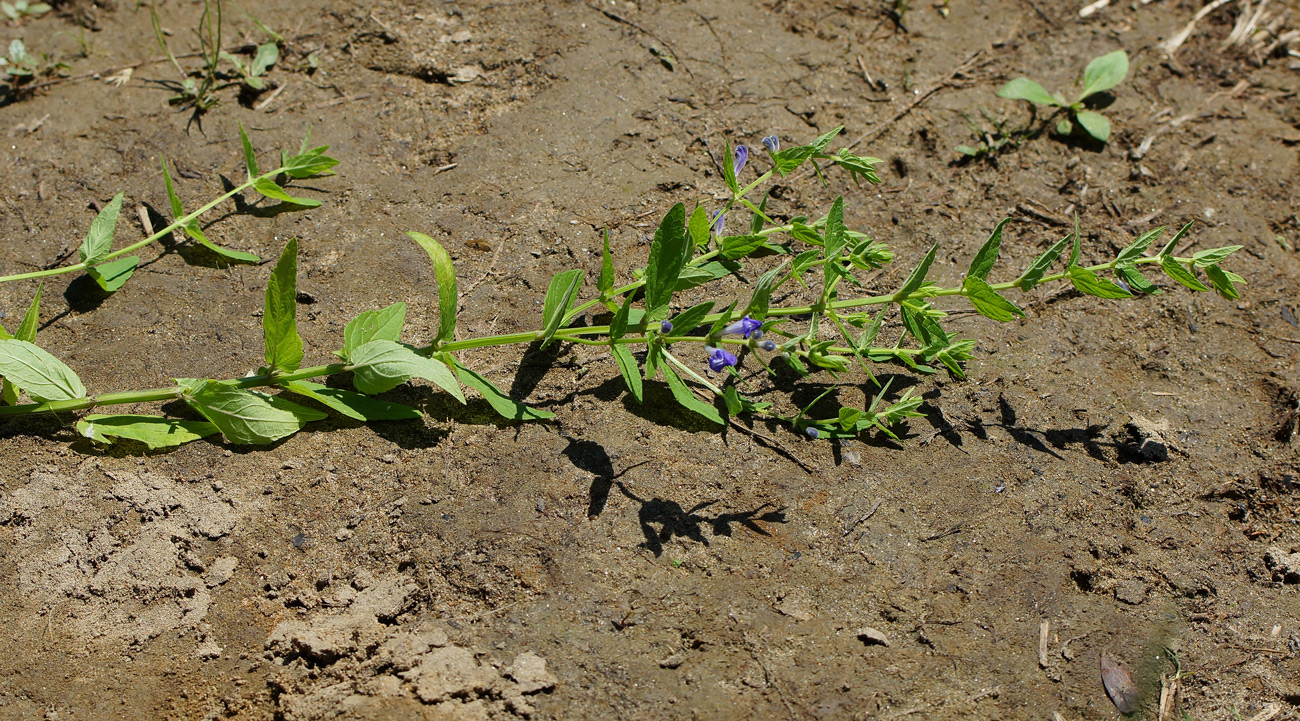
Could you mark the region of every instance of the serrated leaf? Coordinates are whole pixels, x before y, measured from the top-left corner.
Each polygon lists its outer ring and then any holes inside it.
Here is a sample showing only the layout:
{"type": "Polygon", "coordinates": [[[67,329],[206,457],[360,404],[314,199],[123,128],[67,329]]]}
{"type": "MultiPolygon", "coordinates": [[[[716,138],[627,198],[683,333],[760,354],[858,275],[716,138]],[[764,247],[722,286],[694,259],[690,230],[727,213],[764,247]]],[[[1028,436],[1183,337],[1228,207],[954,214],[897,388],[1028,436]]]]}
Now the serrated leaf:
{"type": "Polygon", "coordinates": [[[388,402],[351,391],[331,387],[303,380],[295,380],[281,385],[285,390],[314,400],[344,415],[360,421],[400,420],[420,419],[424,415],[417,409],[404,405],[388,402]]]}
{"type": "Polygon", "coordinates": [[[1047,271],[1061,254],[1073,236],[1069,234],[1055,243],[1037,257],[1023,273],[1016,282],[1022,290],[1027,291],[1035,287],[1047,271]]]}
{"type": "Polygon", "coordinates": [[[113,439],[134,441],[144,444],[150,451],[176,446],[221,432],[219,428],[210,422],[173,419],[159,416],[122,414],[118,415],[91,414],[76,422],[76,429],[83,437],[107,444],[114,443],[113,439]]]}
{"type": "Polygon", "coordinates": [[[1196,221],[1194,219],[1183,226],[1171,239],[1164,247],[1159,254],[1159,256],[1170,256],[1176,248],[1178,243],[1189,231],[1196,221]]]}
{"type": "Polygon", "coordinates": [[[713,404],[704,402],[697,397],[669,364],[664,364],[662,367],[666,380],[675,399],[681,406],[719,425],[726,425],[726,421],[713,404]]]}
{"type": "Polygon", "coordinates": [[[1115,265],[1114,270],[1119,278],[1129,287],[1143,294],[1159,294],[1163,292],[1160,288],[1156,286],[1147,279],[1131,264],[1115,265]]]}
{"type": "Polygon", "coordinates": [[[126,256],[113,261],[102,263],[94,267],[87,269],[87,274],[105,291],[111,293],[121,288],[134,272],[140,261],[139,256],[126,256]]]}
{"type": "Polygon", "coordinates": [[[40,402],[67,400],[86,397],[86,391],[77,375],[67,366],[48,352],[30,342],[16,339],[0,340],[0,375],[16,386],[26,391],[33,400],[40,402]]]}
{"type": "Polygon", "coordinates": [[[1069,278],[1076,289],[1085,294],[1103,298],[1131,298],[1132,294],[1108,279],[1097,275],[1090,270],[1077,266],[1073,266],[1068,269],[1069,278]]]}
{"type": "Polygon", "coordinates": [[[1101,114],[1090,110],[1080,110],[1075,114],[1075,118],[1079,124],[1088,134],[1099,141],[1104,142],[1108,140],[1111,130],[1110,120],[1101,114]]]}
{"type": "Polygon", "coordinates": [[[266,197],[283,202],[306,208],[317,207],[321,205],[321,201],[291,196],[280,186],[268,178],[259,178],[253,184],[254,190],[266,197]]]}
{"type": "Polygon", "coordinates": [[[645,292],[647,318],[652,321],[662,319],[666,316],[677,279],[690,256],[692,246],[688,241],[685,228],[686,218],[683,203],[678,203],[671,208],[657,229],[650,251],[645,276],[646,283],[645,292]]]}
{"type": "Polygon", "coordinates": [[[303,357],[303,344],[296,327],[296,265],[298,244],[296,239],[291,237],[271,274],[266,289],[262,324],[263,328],[266,364],[274,371],[291,372],[300,367],[303,357]]]}
{"type": "Polygon", "coordinates": [[[124,194],[119,192],[97,215],[93,221],[83,242],[79,249],[80,261],[88,266],[94,266],[101,262],[111,251],[124,194]]]}
{"type": "Polygon", "coordinates": [[[398,302],[380,310],[363,311],[345,326],[342,356],[347,359],[352,350],[374,340],[387,340],[399,343],[407,311],[406,303],[398,302]]]}
{"type": "Polygon", "coordinates": [[[1115,261],[1117,265],[1140,258],[1150,245],[1167,229],[1164,225],[1141,234],[1141,235],[1122,250],[1117,256],[1115,261]]]}
{"type": "Polygon", "coordinates": [[[696,327],[714,306],[714,302],[710,301],[693,306],[670,319],[673,327],[666,337],[671,338],[684,336],[696,327]]]}
{"type": "Polygon", "coordinates": [[[636,361],[629,348],[625,345],[611,345],[611,351],[620,370],[622,376],[630,392],[639,404],[643,399],[643,383],[641,373],[636,361]]]}
{"type": "Polygon", "coordinates": [[[999,294],[985,281],[977,277],[969,276],[963,281],[963,288],[968,298],[979,313],[993,320],[1000,322],[1008,322],[1016,316],[1024,317],[1023,311],[999,294]]]}
{"type": "Polygon", "coordinates": [[[824,254],[827,261],[823,267],[824,275],[824,282],[828,284],[840,273],[839,260],[846,241],[846,235],[843,217],[843,196],[838,196],[834,202],[827,216],[824,237],[824,254]]]}
{"type": "Polygon", "coordinates": [[[1117,50],[1093,59],[1085,69],[1083,79],[1083,89],[1080,99],[1114,87],[1124,80],[1128,71],[1129,61],[1125,50],[1117,50]]]}
{"type": "Polygon", "coordinates": [[[1024,100],[1038,105],[1055,106],[1059,104],[1054,96],[1049,93],[1038,83],[1026,77],[1020,77],[1008,82],[995,93],[1000,97],[1016,100],[1024,100]]]}
{"type": "MultiPolygon", "coordinates": [[[[766,318],[770,306],[771,296],[774,284],[785,268],[787,263],[783,262],[778,266],[771,269],[760,276],[754,287],[749,304],[746,308],[745,314],[757,320],[762,320],[766,318]]],[[[808,251],[815,254],[817,251],[808,251]]]]}
{"type": "Polygon", "coordinates": [[[544,301],[543,316],[543,329],[539,337],[544,348],[548,345],[563,322],[581,286],[585,272],[579,268],[558,273],[552,278],[544,301]]]}
{"type": "Polygon", "coordinates": [[[614,278],[614,270],[610,248],[608,228],[605,228],[604,233],[601,270],[598,276],[596,285],[598,292],[604,295],[613,288],[614,278]]]}
{"type": "Polygon", "coordinates": [[[1229,299],[1239,299],[1240,295],[1228,273],[1216,265],[1205,266],[1204,269],[1215,290],[1222,296],[1229,299]]]}
{"type": "Polygon", "coordinates": [[[478,374],[459,363],[455,362],[457,374],[463,383],[476,389],[499,415],[510,420],[520,421],[541,420],[555,418],[554,414],[543,410],[532,408],[516,401],[500,390],[484,377],[478,374]]]}
{"type": "Polygon", "coordinates": [[[738,236],[726,236],[721,239],[720,254],[723,258],[733,260],[747,256],[765,245],[768,237],[761,235],[742,235],[738,236]]]}
{"type": "Polygon", "coordinates": [[[1233,253],[1244,247],[1240,245],[1232,245],[1223,247],[1200,251],[1192,255],[1193,265],[1200,268],[1207,268],[1211,266],[1216,265],[1233,253]]]}
{"type": "Polygon", "coordinates": [[[999,255],[1003,229],[1006,224],[1010,221],[1010,217],[999,222],[989,237],[977,252],[971,263],[967,276],[982,280],[986,280],[999,255]]]}
{"type": "Polygon", "coordinates": [[[260,175],[255,151],[241,121],[238,126],[248,178],[250,180],[260,175]]]}
{"type": "Polygon", "coordinates": [[[688,232],[695,247],[702,250],[707,247],[710,238],[711,226],[710,220],[708,214],[702,206],[697,206],[690,217],[688,224],[688,232]]]}
{"type": "Polygon", "coordinates": [[[325,419],[327,414],[292,402],[280,397],[215,381],[205,380],[198,383],[184,395],[185,401],[217,427],[230,442],[236,444],[268,444],[296,433],[308,422],[325,419]]]}
{"type": "Polygon", "coordinates": [[[447,391],[463,404],[465,399],[452,371],[441,361],[421,355],[409,346],[386,340],[374,340],[360,346],[352,351],[347,361],[354,373],[353,382],[358,391],[368,395],[374,395],[388,391],[412,378],[422,378],[430,381],[447,391]]]}
{"type": "Polygon", "coordinates": [[[1203,284],[1186,268],[1175,260],[1172,256],[1165,255],[1160,258],[1161,267],[1170,278],[1190,289],[1197,291],[1207,291],[1210,289],[1203,284]]]}
{"type": "Polygon", "coordinates": [[[912,271],[901,287],[893,296],[895,301],[904,300],[924,283],[926,275],[934,260],[938,243],[935,242],[920,262],[912,271]]]}
{"type": "Polygon", "coordinates": [[[409,236],[426,251],[433,266],[438,287],[439,301],[439,329],[433,341],[435,345],[443,341],[454,339],[454,335],[458,306],[458,287],[453,262],[448,252],[437,241],[426,235],[414,232],[407,232],[409,236]]]}

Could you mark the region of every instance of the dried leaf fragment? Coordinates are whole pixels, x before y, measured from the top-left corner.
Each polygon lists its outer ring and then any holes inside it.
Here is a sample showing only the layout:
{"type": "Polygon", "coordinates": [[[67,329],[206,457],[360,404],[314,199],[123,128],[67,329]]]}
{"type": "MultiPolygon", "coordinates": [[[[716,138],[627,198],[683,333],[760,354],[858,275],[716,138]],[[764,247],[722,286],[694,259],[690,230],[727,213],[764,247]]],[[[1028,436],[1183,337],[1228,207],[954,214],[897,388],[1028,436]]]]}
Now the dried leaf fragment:
{"type": "Polygon", "coordinates": [[[1129,714],[1136,710],[1138,703],[1138,692],[1128,668],[1103,652],[1100,656],[1100,669],[1103,686],[1110,699],[1119,711],[1124,714],[1129,714]]]}

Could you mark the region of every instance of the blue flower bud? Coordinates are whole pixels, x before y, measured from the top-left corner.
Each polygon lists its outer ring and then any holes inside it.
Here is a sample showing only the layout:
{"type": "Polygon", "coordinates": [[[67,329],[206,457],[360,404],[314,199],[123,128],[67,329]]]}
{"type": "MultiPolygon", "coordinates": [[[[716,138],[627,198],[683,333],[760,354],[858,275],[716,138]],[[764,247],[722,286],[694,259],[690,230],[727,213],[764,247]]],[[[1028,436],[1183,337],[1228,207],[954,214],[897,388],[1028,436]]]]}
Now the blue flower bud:
{"type": "Polygon", "coordinates": [[[811,439],[817,439],[819,436],[819,430],[815,427],[810,426],[805,429],[806,435],[811,439]]]}
{"type": "Polygon", "coordinates": [[[771,352],[776,350],[777,346],[775,342],[770,340],[765,340],[759,343],[759,348],[765,351],[771,352]]]}
{"type": "Polygon", "coordinates": [[[760,340],[763,338],[764,334],[760,327],[759,329],[755,330],[751,333],[750,338],[754,340],[760,340]]]}
{"type": "Polygon", "coordinates": [[[669,321],[665,320],[660,323],[660,329],[661,333],[667,334],[673,330],[673,324],[669,321]]]}
{"type": "Polygon", "coordinates": [[[779,139],[776,135],[772,135],[763,138],[761,142],[770,153],[775,153],[779,151],[780,145],[779,139]]]}
{"type": "Polygon", "coordinates": [[[734,163],[733,161],[734,174],[738,177],[746,163],[748,158],[748,150],[746,146],[742,145],[737,145],[734,150],[734,163]]]}
{"type": "Polygon", "coordinates": [[[709,355],[708,364],[711,371],[718,372],[729,366],[735,366],[738,362],[736,356],[721,348],[705,347],[709,355]]]}
{"type": "Polygon", "coordinates": [[[717,235],[721,235],[723,232],[725,218],[725,214],[720,209],[719,211],[715,211],[711,228],[712,232],[717,235]]]}

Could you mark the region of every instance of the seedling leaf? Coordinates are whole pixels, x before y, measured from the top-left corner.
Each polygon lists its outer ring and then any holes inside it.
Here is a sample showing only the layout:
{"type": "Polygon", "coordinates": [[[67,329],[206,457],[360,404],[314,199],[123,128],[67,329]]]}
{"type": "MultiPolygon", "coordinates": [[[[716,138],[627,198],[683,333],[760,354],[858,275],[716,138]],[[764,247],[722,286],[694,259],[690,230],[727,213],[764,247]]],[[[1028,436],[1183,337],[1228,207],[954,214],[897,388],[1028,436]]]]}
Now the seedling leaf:
{"type": "Polygon", "coordinates": [[[1040,84],[1025,77],[1020,77],[1006,83],[996,94],[1000,97],[1016,100],[1024,100],[1038,105],[1055,106],[1060,104],[1055,97],[1046,91],[1040,84]]]}
{"type": "Polygon", "coordinates": [[[1080,99],[1086,98],[1096,93],[1104,91],[1114,87],[1124,80],[1127,74],[1129,62],[1127,54],[1124,50],[1117,50],[1093,59],[1085,69],[1083,79],[1083,89],[1080,99]]]}
{"type": "Polygon", "coordinates": [[[1110,133],[1110,122],[1104,115],[1090,110],[1081,110],[1076,113],[1075,118],[1088,134],[1099,141],[1104,142],[1108,140],[1110,133]]]}
{"type": "Polygon", "coordinates": [[[250,181],[261,174],[258,165],[256,158],[256,153],[250,140],[241,122],[238,125],[247,173],[250,181]]]}
{"type": "Polygon", "coordinates": [[[614,281],[614,271],[611,252],[610,249],[608,227],[604,231],[601,269],[597,279],[597,290],[604,296],[608,291],[612,289],[614,281]]]}

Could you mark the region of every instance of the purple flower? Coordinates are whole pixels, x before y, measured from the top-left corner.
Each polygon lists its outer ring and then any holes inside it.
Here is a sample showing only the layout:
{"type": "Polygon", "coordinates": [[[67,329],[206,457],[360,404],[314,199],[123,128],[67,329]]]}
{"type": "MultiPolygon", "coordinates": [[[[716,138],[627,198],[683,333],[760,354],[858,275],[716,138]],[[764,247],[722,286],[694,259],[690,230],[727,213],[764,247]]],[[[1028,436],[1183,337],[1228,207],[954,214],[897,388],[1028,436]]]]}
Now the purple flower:
{"type": "Polygon", "coordinates": [[[714,212],[711,229],[714,234],[718,235],[722,235],[725,218],[725,213],[721,210],[719,210],[714,212]]]}
{"type": "Polygon", "coordinates": [[[715,372],[719,372],[729,366],[735,366],[738,362],[736,356],[721,348],[709,347],[705,347],[708,354],[708,365],[710,369],[715,372]]]}
{"type": "Polygon", "coordinates": [[[775,153],[779,151],[780,147],[779,138],[775,135],[771,135],[763,138],[761,142],[770,153],[775,153]]]}
{"type": "Polygon", "coordinates": [[[738,178],[748,159],[748,150],[746,146],[742,145],[737,145],[734,150],[733,172],[738,178]]]}
{"type": "Polygon", "coordinates": [[[776,350],[777,346],[774,341],[769,340],[765,340],[759,343],[759,348],[767,352],[771,352],[776,350]]]}
{"type": "Polygon", "coordinates": [[[762,322],[751,318],[747,315],[740,320],[724,328],[722,334],[738,334],[747,339],[756,331],[760,330],[762,326],[762,322]]]}
{"type": "Polygon", "coordinates": [[[665,320],[661,322],[660,329],[661,333],[666,334],[672,331],[674,325],[669,321],[665,320]]]}
{"type": "Polygon", "coordinates": [[[811,439],[817,439],[819,436],[819,430],[815,427],[810,426],[805,429],[806,435],[811,439]]]}

